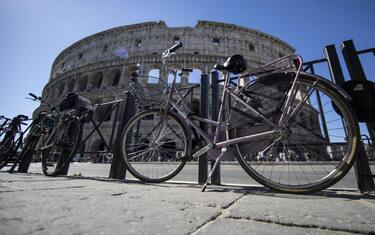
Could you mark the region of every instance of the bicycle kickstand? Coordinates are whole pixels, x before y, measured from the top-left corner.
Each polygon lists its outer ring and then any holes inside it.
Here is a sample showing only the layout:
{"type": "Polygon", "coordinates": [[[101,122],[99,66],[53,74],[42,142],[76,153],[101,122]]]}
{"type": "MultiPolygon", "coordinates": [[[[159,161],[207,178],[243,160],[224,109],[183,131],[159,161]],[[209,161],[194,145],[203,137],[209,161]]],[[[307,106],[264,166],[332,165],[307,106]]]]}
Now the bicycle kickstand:
{"type": "Polygon", "coordinates": [[[201,191],[204,192],[208,184],[208,182],[210,182],[212,175],[221,159],[225,154],[227,152],[227,148],[225,147],[224,146],[221,150],[221,152],[217,159],[215,161],[214,165],[211,170],[205,183],[203,186],[201,191]]]}

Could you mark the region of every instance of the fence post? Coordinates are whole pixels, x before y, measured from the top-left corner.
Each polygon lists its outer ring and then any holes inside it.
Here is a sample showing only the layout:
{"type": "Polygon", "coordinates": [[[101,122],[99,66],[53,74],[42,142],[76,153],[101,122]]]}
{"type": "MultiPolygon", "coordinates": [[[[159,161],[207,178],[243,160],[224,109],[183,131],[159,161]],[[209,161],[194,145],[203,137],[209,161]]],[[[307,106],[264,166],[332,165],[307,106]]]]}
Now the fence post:
{"type": "Polygon", "coordinates": [[[119,106],[120,110],[119,112],[115,112],[119,115],[116,115],[115,122],[119,121],[118,122],[118,126],[116,136],[114,143],[111,147],[111,152],[113,153],[113,157],[110,170],[109,178],[124,180],[126,176],[126,167],[124,161],[121,156],[119,145],[120,147],[121,136],[125,125],[135,113],[135,100],[132,94],[128,93],[126,96],[126,101],[119,106]]]}
{"type": "MultiPolygon", "coordinates": [[[[219,75],[218,71],[211,71],[211,110],[212,120],[213,120],[217,121],[218,119],[219,96],[219,84],[218,79],[219,81],[219,75]]],[[[221,184],[220,167],[220,161],[212,175],[211,180],[211,184],[219,185],[221,184]]],[[[211,160],[211,170],[215,162],[214,160],[211,160]]],[[[212,133],[215,133],[216,128],[212,126],[212,133]]]]}
{"type": "MultiPolygon", "coordinates": [[[[200,97],[201,95],[200,110],[200,116],[204,118],[208,118],[208,94],[209,84],[208,75],[206,74],[202,74],[201,77],[201,81],[200,85],[201,91],[200,97]]],[[[208,162],[206,154],[203,154],[203,155],[199,157],[198,170],[198,182],[199,184],[203,184],[206,182],[208,174],[208,162]]],[[[201,121],[200,126],[203,130],[207,132],[208,130],[208,125],[202,122],[201,121]]]]}
{"type": "MultiPolygon", "coordinates": [[[[354,168],[356,174],[358,187],[361,192],[371,191],[375,190],[375,187],[371,170],[369,166],[368,159],[366,155],[364,147],[361,141],[359,148],[359,154],[356,161],[354,168]]],[[[355,47],[353,41],[354,40],[347,40],[342,43],[342,51],[351,79],[352,80],[356,80],[363,81],[367,80],[355,47]]],[[[373,122],[366,123],[371,140],[372,138],[372,144],[375,137],[375,123],[373,122]]]]}

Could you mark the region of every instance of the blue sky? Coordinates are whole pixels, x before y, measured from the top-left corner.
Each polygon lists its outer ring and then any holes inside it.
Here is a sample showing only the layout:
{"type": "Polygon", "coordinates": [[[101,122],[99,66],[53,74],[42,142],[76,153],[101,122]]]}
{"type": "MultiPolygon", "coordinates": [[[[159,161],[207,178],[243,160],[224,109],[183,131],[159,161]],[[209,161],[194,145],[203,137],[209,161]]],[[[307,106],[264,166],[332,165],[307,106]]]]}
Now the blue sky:
{"type": "MultiPolygon", "coordinates": [[[[13,116],[20,113],[30,115],[38,105],[24,98],[29,91],[41,95],[43,86],[47,83],[51,66],[55,57],[65,48],[82,38],[101,31],[118,26],[149,21],[164,20],[168,26],[194,26],[199,19],[232,23],[259,30],[278,37],[295,47],[298,53],[304,57],[305,61],[322,58],[324,45],[336,44],[338,51],[341,41],[349,39],[354,39],[357,49],[375,47],[375,32],[374,28],[375,16],[375,0],[321,0],[309,1],[287,0],[279,1],[249,0],[245,1],[235,0],[228,1],[196,0],[183,1],[171,0],[139,0],[135,1],[117,0],[0,0],[0,115],[13,116]]],[[[375,77],[375,59],[373,55],[361,57],[370,79],[375,77]]],[[[322,70],[322,74],[328,74],[322,70]]]]}

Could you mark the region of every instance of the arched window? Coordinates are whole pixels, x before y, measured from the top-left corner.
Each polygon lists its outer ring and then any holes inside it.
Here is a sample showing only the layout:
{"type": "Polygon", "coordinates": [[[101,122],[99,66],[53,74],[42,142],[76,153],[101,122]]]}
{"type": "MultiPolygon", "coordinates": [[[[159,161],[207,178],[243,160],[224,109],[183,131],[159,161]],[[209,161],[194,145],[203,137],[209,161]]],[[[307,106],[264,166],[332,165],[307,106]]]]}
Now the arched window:
{"type": "Polygon", "coordinates": [[[154,84],[155,84],[159,83],[160,71],[159,69],[154,69],[150,70],[150,71],[148,75],[148,78],[147,83],[154,84]]]}
{"type": "Polygon", "coordinates": [[[220,44],[220,39],[218,38],[213,38],[213,45],[215,46],[219,46],[220,44]]]}
{"type": "Polygon", "coordinates": [[[188,81],[190,82],[188,83],[200,83],[201,79],[200,81],[202,73],[200,69],[192,69],[194,70],[190,73],[188,81]]]}
{"type": "Polygon", "coordinates": [[[141,39],[137,39],[135,42],[136,47],[141,47],[142,45],[142,40],[141,39]]]}
{"type": "Polygon", "coordinates": [[[98,139],[94,140],[91,146],[91,150],[89,151],[95,152],[104,151],[106,150],[105,145],[101,139],[98,139]]]}
{"type": "Polygon", "coordinates": [[[251,51],[255,51],[255,46],[251,43],[249,43],[249,50],[251,51]]]}
{"type": "Polygon", "coordinates": [[[112,70],[109,75],[108,78],[108,84],[112,86],[115,86],[119,84],[121,76],[121,72],[118,70],[112,70]]]}
{"type": "Polygon", "coordinates": [[[75,79],[71,79],[67,84],[67,91],[68,93],[73,91],[75,83],[75,79]]]}
{"type": "Polygon", "coordinates": [[[88,76],[86,76],[88,75],[84,76],[78,80],[78,83],[77,90],[75,91],[79,92],[84,91],[86,89],[87,85],[88,76]]]}
{"type": "Polygon", "coordinates": [[[111,116],[112,105],[107,105],[103,106],[100,106],[96,109],[94,118],[99,122],[104,121],[110,121],[112,114],[111,116]]]}
{"type": "Polygon", "coordinates": [[[58,88],[58,96],[61,96],[63,94],[65,86],[65,83],[64,83],[60,84],[60,86],[58,88]]]}
{"type": "Polygon", "coordinates": [[[100,72],[97,72],[93,75],[92,80],[92,87],[95,88],[99,89],[101,86],[103,78],[103,74],[100,70],[100,72]]]}

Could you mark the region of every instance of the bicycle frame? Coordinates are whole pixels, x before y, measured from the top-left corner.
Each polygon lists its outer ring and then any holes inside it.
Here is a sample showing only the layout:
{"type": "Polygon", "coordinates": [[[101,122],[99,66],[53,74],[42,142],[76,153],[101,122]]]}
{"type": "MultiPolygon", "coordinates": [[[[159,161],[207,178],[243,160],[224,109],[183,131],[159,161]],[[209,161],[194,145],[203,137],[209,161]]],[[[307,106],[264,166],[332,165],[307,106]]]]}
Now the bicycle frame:
{"type": "MultiPolygon", "coordinates": [[[[282,113],[278,122],[277,123],[273,123],[267,119],[267,118],[240,98],[232,89],[229,76],[229,72],[223,71],[222,77],[224,82],[224,87],[221,98],[221,103],[218,116],[218,121],[194,115],[190,115],[182,110],[179,106],[179,102],[186,110],[190,110],[176,86],[176,73],[174,73],[174,77],[169,91],[165,113],[171,108],[175,109],[179,115],[181,115],[188,124],[193,128],[208,142],[207,146],[203,148],[208,150],[214,147],[220,147],[225,148],[232,144],[247,142],[257,138],[270,136],[284,128],[286,128],[289,120],[293,117],[306,101],[314,86],[310,88],[307,95],[296,105],[294,105],[298,91],[297,83],[299,75],[302,69],[303,62],[301,57],[296,55],[289,55],[274,61],[264,66],[265,67],[270,66],[286,59],[297,68],[296,74],[291,87],[286,97],[286,100],[282,109],[282,113]],[[223,141],[219,141],[219,134],[226,121],[223,120],[225,101],[229,94],[232,97],[254,113],[266,123],[273,127],[273,130],[258,133],[223,141]],[[212,138],[194,122],[195,120],[206,123],[213,126],[216,126],[216,130],[213,138],[212,138]],[[179,97],[177,102],[172,101],[173,93],[179,97]]],[[[164,75],[166,75],[167,70],[164,70],[164,75]]],[[[162,62],[165,66],[165,61],[162,62]]]]}

